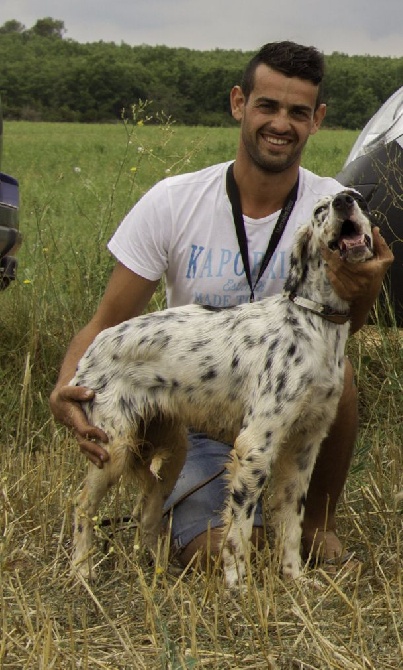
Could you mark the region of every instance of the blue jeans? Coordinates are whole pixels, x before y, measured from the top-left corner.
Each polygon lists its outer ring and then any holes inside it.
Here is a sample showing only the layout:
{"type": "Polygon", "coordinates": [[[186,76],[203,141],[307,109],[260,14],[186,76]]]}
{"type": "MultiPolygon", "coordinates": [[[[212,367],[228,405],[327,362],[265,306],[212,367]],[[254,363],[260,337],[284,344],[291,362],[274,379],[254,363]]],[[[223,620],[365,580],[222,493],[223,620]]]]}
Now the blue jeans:
{"type": "MultiPolygon", "coordinates": [[[[164,510],[166,514],[173,510],[172,519],[171,540],[174,549],[180,550],[187,546],[193,539],[210,528],[222,527],[223,523],[221,514],[228,494],[226,486],[225,471],[225,466],[230,457],[231,445],[215,441],[200,433],[190,433],[188,452],[186,461],[174,489],[164,505],[164,510]],[[211,477],[215,477],[183,499],[180,499],[190,490],[211,477]]],[[[255,511],[254,526],[263,527],[263,520],[261,502],[260,500],[255,511]]]]}

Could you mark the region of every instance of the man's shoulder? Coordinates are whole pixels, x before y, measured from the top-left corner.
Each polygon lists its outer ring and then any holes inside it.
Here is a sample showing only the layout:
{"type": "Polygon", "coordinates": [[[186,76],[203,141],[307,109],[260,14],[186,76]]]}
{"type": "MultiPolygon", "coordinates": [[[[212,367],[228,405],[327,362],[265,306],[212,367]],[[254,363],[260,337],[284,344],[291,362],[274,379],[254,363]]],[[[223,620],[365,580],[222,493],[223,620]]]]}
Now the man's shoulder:
{"type": "Polygon", "coordinates": [[[167,189],[171,189],[183,187],[185,188],[203,184],[205,185],[212,184],[216,182],[221,183],[223,176],[226,171],[229,161],[224,163],[219,163],[193,172],[189,172],[169,177],[161,182],[167,189]]]}

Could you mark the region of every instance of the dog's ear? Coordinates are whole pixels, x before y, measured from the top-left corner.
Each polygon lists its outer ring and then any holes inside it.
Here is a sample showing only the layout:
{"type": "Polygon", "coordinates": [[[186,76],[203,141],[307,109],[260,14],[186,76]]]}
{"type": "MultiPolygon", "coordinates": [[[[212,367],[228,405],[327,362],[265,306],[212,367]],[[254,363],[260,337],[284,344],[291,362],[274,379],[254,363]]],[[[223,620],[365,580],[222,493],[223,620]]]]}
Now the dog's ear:
{"type": "Polygon", "coordinates": [[[294,293],[296,290],[303,280],[307,269],[308,253],[309,243],[312,236],[312,227],[310,221],[300,227],[297,231],[291,253],[289,263],[289,272],[284,285],[284,290],[288,293],[294,293]]]}

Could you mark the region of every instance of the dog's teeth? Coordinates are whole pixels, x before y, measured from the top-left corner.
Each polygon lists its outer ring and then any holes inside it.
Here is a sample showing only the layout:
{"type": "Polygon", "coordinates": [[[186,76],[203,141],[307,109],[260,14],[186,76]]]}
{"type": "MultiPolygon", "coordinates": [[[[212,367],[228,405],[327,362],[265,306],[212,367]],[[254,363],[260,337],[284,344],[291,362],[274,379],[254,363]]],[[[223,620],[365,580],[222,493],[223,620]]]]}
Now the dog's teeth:
{"type": "Polygon", "coordinates": [[[365,245],[365,238],[364,234],[356,234],[351,236],[341,237],[338,243],[341,250],[351,249],[354,247],[365,245]]]}

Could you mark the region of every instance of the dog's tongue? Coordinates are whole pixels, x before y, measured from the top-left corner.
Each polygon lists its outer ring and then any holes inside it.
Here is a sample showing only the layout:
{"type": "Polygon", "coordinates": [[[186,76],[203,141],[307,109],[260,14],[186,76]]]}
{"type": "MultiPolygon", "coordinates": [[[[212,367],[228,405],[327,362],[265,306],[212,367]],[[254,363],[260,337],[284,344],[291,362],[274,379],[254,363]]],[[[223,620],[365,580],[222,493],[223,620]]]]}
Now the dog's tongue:
{"type": "Polygon", "coordinates": [[[340,251],[343,256],[357,253],[361,253],[362,248],[366,246],[365,241],[365,234],[352,234],[354,235],[341,236],[338,242],[338,244],[340,251]]]}

